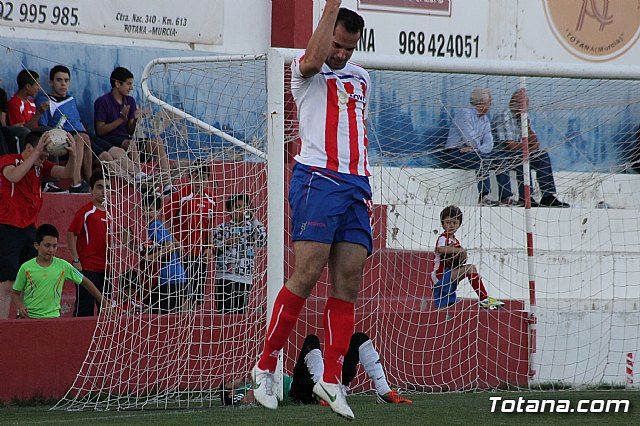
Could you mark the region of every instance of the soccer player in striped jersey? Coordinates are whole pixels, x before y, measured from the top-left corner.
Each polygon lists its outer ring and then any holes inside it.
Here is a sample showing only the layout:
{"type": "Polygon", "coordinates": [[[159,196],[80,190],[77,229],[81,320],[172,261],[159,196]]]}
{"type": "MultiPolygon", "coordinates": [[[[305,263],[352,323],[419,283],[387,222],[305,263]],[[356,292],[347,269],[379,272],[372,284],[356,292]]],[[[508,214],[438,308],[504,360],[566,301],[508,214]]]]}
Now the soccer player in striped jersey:
{"type": "Polygon", "coordinates": [[[354,415],[347,403],[341,378],[342,366],[355,325],[354,307],[362,280],[364,263],[373,246],[370,218],[372,204],[367,155],[368,141],[366,123],[371,82],[367,70],[349,61],[357,45],[364,26],[364,20],[356,13],[340,6],[341,0],[328,0],[316,29],[310,39],[304,53],[296,57],[292,63],[291,89],[298,109],[301,149],[297,156],[290,185],[289,200],[292,211],[292,236],[295,254],[294,272],[277,296],[262,355],[252,371],[256,400],[266,408],[277,409],[277,401],[272,384],[278,356],[296,322],[306,299],[312,292],[323,269],[328,263],[331,280],[331,287],[324,313],[325,359],[323,377],[315,384],[313,392],[328,403],[338,415],[353,420],[354,415]]]}

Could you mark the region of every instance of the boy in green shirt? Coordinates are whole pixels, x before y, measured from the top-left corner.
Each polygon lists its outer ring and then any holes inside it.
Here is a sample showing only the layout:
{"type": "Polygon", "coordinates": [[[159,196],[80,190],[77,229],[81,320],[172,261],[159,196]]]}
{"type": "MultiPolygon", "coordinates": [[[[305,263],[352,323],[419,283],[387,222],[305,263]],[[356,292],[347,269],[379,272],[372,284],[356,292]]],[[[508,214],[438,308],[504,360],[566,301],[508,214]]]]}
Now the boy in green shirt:
{"type": "Polygon", "coordinates": [[[17,310],[18,318],[56,318],[60,316],[60,301],[65,280],[70,280],[77,284],[82,286],[106,309],[109,305],[108,299],[102,297],[100,292],[89,279],[85,277],[68,262],[55,256],[57,250],[59,234],[54,225],[44,224],[37,228],[34,246],[38,253],[37,257],[22,264],[18,272],[13,288],[12,298],[17,310]]]}

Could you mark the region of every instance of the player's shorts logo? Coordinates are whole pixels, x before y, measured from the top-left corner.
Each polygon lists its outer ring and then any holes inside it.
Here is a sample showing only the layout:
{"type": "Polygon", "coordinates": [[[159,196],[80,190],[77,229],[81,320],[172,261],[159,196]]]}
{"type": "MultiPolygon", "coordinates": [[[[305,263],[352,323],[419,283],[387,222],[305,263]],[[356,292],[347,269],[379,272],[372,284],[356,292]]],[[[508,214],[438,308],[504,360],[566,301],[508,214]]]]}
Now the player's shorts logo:
{"type": "Polygon", "coordinates": [[[564,48],[575,56],[588,61],[599,62],[611,60],[623,54],[634,45],[640,35],[640,3],[636,1],[585,0],[545,0],[544,5],[547,19],[554,34],[564,48]]]}

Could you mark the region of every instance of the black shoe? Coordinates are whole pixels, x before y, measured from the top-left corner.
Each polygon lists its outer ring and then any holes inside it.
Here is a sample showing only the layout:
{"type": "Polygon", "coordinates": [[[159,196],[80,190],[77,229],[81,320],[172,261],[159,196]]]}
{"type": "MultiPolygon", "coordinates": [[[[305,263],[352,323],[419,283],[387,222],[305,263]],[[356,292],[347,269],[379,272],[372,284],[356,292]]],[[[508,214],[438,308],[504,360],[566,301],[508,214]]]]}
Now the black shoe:
{"type": "Polygon", "coordinates": [[[69,189],[69,193],[78,193],[82,194],[91,192],[90,191],[90,187],[88,183],[83,180],[80,184],[74,186],[70,186],[69,189]]]}
{"type": "Polygon", "coordinates": [[[46,182],[44,187],[43,192],[50,193],[67,193],[68,191],[61,188],[56,185],[52,182],[46,182]]]}
{"type": "Polygon", "coordinates": [[[540,199],[539,206],[542,207],[551,207],[566,208],[570,207],[570,205],[559,200],[554,196],[552,195],[548,195],[550,196],[545,196],[540,199]]]}

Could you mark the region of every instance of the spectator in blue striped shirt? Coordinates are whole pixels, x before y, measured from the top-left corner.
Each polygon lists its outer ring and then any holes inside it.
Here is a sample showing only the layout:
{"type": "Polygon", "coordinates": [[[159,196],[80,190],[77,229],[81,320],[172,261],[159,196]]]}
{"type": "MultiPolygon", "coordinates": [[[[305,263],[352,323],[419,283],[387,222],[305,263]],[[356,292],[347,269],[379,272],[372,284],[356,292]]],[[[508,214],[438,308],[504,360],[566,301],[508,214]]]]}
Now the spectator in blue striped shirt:
{"type": "MultiPolygon", "coordinates": [[[[521,113],[528,110],[529,100],[525,89],[518,89],[511,97],[508,108],[496,117],[493,124],[495,134],[495,138],[498,142],[496,146],[497,151],[504,156],[511,156],[516,172],[519,196],[518,205],[524,205],[524,177],[522,161],[522,148],[521,113]]],[[[528,141],[530,168],[535,171],[541,194],[540,202],[531,201],[533,207],[570,207],[570,205],[559,200],[556,196],[556,188],[549,154],[544,150],[540,149],[538,138],[529,121],[528,128],[528,141]]]]}

